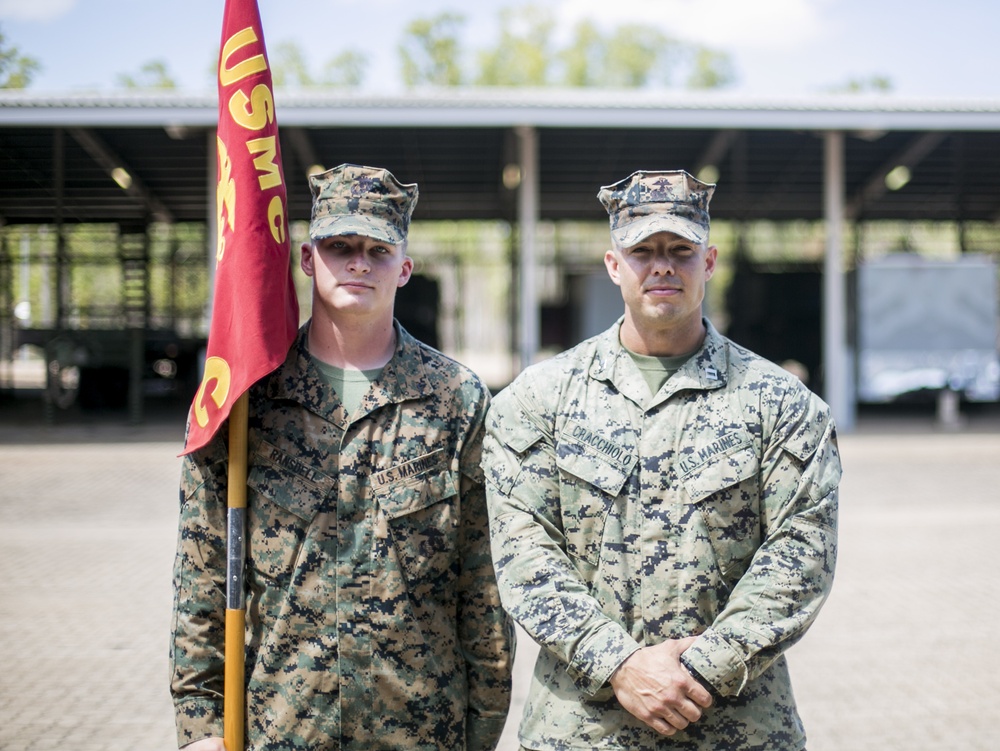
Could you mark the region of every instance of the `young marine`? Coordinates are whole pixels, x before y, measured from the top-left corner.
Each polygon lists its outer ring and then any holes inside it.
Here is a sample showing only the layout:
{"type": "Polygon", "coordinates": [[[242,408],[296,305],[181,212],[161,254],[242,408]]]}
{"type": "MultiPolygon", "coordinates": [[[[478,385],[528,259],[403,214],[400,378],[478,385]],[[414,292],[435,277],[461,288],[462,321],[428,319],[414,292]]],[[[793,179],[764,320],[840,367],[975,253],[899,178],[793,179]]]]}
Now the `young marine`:
{"type": "Polygon", "coordinates": [[[612,245],[603,258],[611,280],[621,289],[625,315],[603,333],[527,370],[495,398],[489,414],[484,456],[494,558],[504,606],[541,646],[518,735],[523,748],[536,750],[599,749],[715,751],[802,751],[806,738],[793,698],[784,651],[804,635],[830,591],[834,573],[840,461],[830,409],[793,376],[720,335],[701,312],[706,283],[715,271],[717,249],[709,243],[709,202],[715,188],[682,171],[641,171],[600,190],[599,198],[609,213],[612,245]]]}
{"type": "MultiPolygon", "coordinates": [[[[416,749],[438,751],[494,749],[499,739],[510,702],[513,633],[500,604],[490,552],[480,454],[489,392],[471,371],[411,337],[394,319],[395,292],[408,281],[414,264],[406,252],[407,231],[419,191],[383,169],[346,164],[310,178],[313,201],[309,243],[302,246],[301,268],[312,281],[312,314],[280,367],[250,391],[246,586],[247,751],[416,749]]],[[[180,531],[174,573],[175,594],[171,678],[179,745],[193,751],[221,751],[226,551],[227,431],[222,429],[209,445],[184,459],[181,486],[180,531]]]]}

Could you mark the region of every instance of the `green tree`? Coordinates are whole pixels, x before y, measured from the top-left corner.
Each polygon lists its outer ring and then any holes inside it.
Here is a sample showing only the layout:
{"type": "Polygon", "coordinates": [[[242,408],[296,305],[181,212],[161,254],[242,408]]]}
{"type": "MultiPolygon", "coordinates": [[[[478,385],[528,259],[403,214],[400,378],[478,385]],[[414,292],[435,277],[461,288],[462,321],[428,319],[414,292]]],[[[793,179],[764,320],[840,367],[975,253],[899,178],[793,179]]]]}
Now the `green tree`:
{"type": "Polygon", "coordinates": [[[322,74],[318,79],[312,75],[301,46],[297,41],[282,41],[275,46],[269,56],[272,78],[275,88],[304,88],[320,86],[341,87],[355,87],[361,84],[364,68],[364,57],[355,51],[346,51],[326,62],[322,69],[322,74]]]}
{"type": "Polygon", "coordinates": [[[477,84],[488,86],[543,86],[549,83],[550,68],[554,57],[550,41],[554,23],[552,14],[541,7],[531,5],[518,8],[505,8],[500,11],[500,37],[496,47],[479,52],[479,70],[476,80],[477,84]]]}
{"type": "Polygon", "coordinates": [[[8,46],[6,39],[0,28],[0,88],[11,89],[22,89],[27,87],[36,73],[41,69],[40,63],[33,58],[21,54],[17,46],[8,46]]]}
{"type": "Polygon", "coordinates": [[[569,43],[557,49],[552,40],[555,24],[553,14],[543,6],[533,5],[502,8],[499,12],[499,35],[494,45],[477,51],[475,74],[467,75],[462,73],[460,32],[465,20],[460,14],[448,13],[410,23],[398,48],[404,82],[409,87],[423,84],[454,86],[469,81],[485,86],[547,86],[639,88],[657,85],[683,85],[689,88],[720,88],[734,81],[733,68],[728,54],[675,39],[650,26],[637,23],[623,24],[603,34],[590,19],[577,23],[569,43]]]}
{"type": "Polygon", "coordinates": [[[353,88],[360,86],[363,80],[365,57],[359,53],[349,50],[331,59],[325,64],[322,83],[326,86],[353,88]]]}
{"type": "Polygon", "coordinates": [[[170,74],[166,62],[159,60],[152,60],[141,65],[138,75],[126,74],[118,74],[118,85],[127,89],[150,89],[171,90],[177,88],[176,82],[170,74]]]}
{"type": "Polygon", "coordinates": [[[829,93],[864,93],[871,92],[886,93],[891,91],[893,87],[891,80],[885,76],[873,75],[866,78],[854,78],[850,79],[844,84],[828,88],[829,93]]]}
{"type": "Polygon", "coordinates": [[[416,19],[406,27],[402,43],[398,47],[404,84],[409,87],[425,84],[440,86],[455,86],[462,83],[462,72],[459,58],[461,49],[458,35],[466,19],[458,14],[446,12],[428,19],[416,19]]]}
{"type": "Polygon", "coordinates": [[[681,45],[655,29],[637,24],[629,24],[617,27],[607,41],[601,84],[607,86],[638,88],[652,83],[655,77],[667,82],[672,65],[679,56],[681,45]]]}
{"type": "Polygon", "coordinates": [[[300,87],[309,87],[314,86],[315,82],[311,76],[300,45],[294,41],[285,41],[277,44],[269,56],[273,85],[277,88],[300,87]]]}
{"type": "Polygon", "coordinates": [[[600,72],[606,53],[606,42],[592,22],[585,20],[576,25],[571,43],[557,54],[563,69],[563,84],[572,87],[583,87],[600,85],[600,72]]]}
{"type": "Polygon", "coordinates": [[[687,87],[694,89],[712,89],[724,87],[734,82],[736,77],[731,60],[727,54],[699,46],[694,51],[691,71],[687,81],[687,87]]]}

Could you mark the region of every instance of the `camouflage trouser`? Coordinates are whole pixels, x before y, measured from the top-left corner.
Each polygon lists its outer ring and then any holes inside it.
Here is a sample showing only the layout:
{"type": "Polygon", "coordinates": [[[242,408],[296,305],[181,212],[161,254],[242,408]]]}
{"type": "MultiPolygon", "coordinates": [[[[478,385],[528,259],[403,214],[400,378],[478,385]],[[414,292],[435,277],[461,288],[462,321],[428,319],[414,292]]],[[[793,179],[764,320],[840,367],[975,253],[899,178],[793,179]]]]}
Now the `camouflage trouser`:
{"type": "MultiPolygon", "coordinates": [[[[527,748],[522,745],[519,746],[519,751],[535,751],[527,748]]],[[[804,747],[800,750],[802,751],[806,751],[808,750],[804,747]]]]}

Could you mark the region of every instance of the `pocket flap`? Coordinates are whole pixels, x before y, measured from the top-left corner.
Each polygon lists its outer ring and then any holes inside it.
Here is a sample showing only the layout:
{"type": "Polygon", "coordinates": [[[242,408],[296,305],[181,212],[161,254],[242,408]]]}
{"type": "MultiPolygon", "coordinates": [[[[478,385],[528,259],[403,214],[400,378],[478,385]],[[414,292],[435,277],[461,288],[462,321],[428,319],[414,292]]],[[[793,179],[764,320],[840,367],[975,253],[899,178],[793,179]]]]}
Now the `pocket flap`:
{"type": "Polygon", "coordinates": [[[502,422],[492,421],[491,429],[498,440],[507,446],[516,453],[520,454],[524,452],[542,438],[542,434],[533,424],[512,420],[506,420],[502,422]]]}
{"type": "Polygon", "coordinates": [[[401,517],[427,507],[459,493],[459,473],[447,467],[445,451],[439,450],[376,474],[372,481],[373,492],[381,508],[388,518],[401,517]]]}
{"type": "Polygon", "coordinates": [[[262,442],[252,457],[247,479],[248,488],[306,521],[312,520],[334,487],[334,479],[310,466],[296,457],[266,442],[262,442]]]}
{"type": "Polygon", "coordinates": [[[728,452],[714,456],[683,477],[682,482],[691,502],[698,502],[711,495],[750,478],[759,471],[759,460],[752,445],[747,444],[733,448],[728,452]]]}
{"type": "Polygon", "coordinates": [[[622,446],[610,441],[598,439],[588,432],[582,437],[573,430],[565,429],[560,431],[557,452],[557,467],[587,482],[612,496],[618,495],[637,462],[637,456],[622,446]]]}

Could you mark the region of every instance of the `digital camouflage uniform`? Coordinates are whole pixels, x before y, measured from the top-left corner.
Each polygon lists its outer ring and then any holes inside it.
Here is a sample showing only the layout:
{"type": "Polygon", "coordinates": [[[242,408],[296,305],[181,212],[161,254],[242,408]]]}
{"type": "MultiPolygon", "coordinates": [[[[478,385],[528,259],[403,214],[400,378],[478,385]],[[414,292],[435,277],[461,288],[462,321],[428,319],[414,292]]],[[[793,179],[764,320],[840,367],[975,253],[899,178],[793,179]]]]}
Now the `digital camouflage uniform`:
{"type": "MultiPolygon", "coordinates": [[[[410,336],[397,325],[397,349],[354,415],[348,415],[309,360],[304,326],[283,365],[252,388],[250,406],[246,580],[247,598],[247,750],[493,749],[501,733],[510,700],[511,628],[500,607],[489,547],[480,454],[488,392],[471,372],[410,336]]],[[[222,732],[226,500],[226,428],[206,448],[187,457],[183,464],[180,533],[176,560],[172,685],[180,745],[222,732]]]]}
{"type": "Polygon", "coordinates": [[[791,375],[720,336],[707,320],[705,345],[652,397],[632,359],[619,343],[620,321],[609,330],[552,359],[529,368],[494,399],[487,422],[484,456],[494,556],[502,599],[511,614],[541,646],[520,731],[520,742],[529,749],[668,749],[790,751],[804,748],[804,732],[796,711],[783,652],[805,633],[827,595],[834,575],[839,457],[829,408],[791,375]],[[607,679],[640,646],[701,634],[683,658],[714,689],[715,701],[700,720],[672,737],[661,736],[620,707],[607,679]]]}

